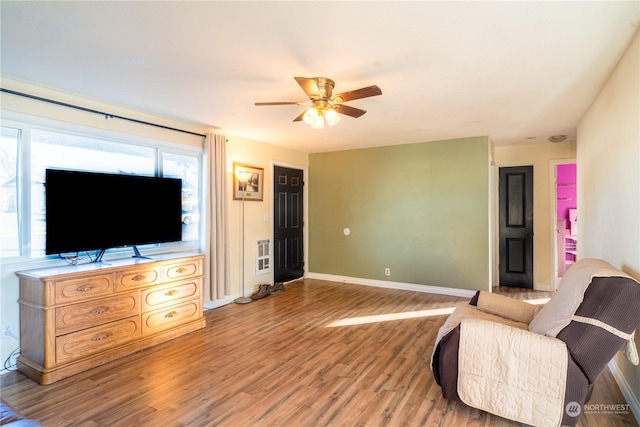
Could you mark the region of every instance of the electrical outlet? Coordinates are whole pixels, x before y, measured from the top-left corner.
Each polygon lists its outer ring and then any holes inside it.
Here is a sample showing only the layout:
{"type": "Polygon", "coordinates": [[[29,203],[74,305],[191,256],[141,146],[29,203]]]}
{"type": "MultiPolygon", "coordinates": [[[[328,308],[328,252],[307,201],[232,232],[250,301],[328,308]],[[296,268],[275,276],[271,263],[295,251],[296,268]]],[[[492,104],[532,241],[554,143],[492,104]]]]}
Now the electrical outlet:
{"type": "Polygon", "coordinates": [[[390,276],[390,268],[385,268],[385,276],[390,276]]]}

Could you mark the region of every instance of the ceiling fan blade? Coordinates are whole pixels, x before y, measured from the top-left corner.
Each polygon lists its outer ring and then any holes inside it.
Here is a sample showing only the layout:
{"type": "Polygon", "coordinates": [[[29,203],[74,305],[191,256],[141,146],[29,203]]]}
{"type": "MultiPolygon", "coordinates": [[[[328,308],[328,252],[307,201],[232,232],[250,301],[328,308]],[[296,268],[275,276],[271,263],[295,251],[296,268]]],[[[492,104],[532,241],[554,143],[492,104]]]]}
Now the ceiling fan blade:
{"type": "Polygon", "coordinates": [[[316,79],[303,77],[294,77],[294,78],[310,98],[321,98],[322,96],[318,87],[318,83],[316,79]]]}
{"type": "Polygon", "coordinates": [[[256,102],[255,105],[258,106],[262,106],[281,105],[303,105],[307,102],[256,102]]]}
{"type": "Polygon", "coordinates": [[[332,99],[332,102],[344,102],[352,100],[381,95],[382,93],[381,89],[377,85],[373,85],[367,87],[335,95],[332,99]]]}
{"type": "Polygon", "coordinates": [[[301,114],[294,119],[293,122],[302,121],[305,114],[307,110],[304,110],[301,114]]]}
{"type": "Polygon", "coordinates": [[[356,118],[360,117],[366,113],[366,110],[364,110],[346,105],[342,104],[337,104],[332,107],[339,113],[350,116],[356,118]]]}

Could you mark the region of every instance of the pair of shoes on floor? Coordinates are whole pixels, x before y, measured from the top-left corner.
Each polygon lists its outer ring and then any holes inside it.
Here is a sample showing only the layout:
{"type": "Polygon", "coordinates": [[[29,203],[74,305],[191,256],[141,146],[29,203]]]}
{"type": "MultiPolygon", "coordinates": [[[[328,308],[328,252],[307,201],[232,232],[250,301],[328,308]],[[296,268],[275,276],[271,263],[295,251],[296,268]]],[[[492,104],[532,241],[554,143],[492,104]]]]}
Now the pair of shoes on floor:
{"type": "Polygon", "coordinates": [[[272,294],[276,294],[285,291],[285,288],[283,283],[276,283],[270,287],[270,293],[272,294]]]}
{"type": "Polygon", "coordinates": [[[268,284],[260,284],[258,290],[254,292],[251,296],[251,299],[256,300],[264,298],[270,295],[270,285],[268,284]]]}
{"type": "Polygon", "coordinates": [[[258,290],[251,295],[251,299],[256,300],[264,298],[272,294],[276,294],[284,291],[285,289],[284,284],[280,283],[273,284],[275,285],[263,284],[259,285],[258,290]]]}

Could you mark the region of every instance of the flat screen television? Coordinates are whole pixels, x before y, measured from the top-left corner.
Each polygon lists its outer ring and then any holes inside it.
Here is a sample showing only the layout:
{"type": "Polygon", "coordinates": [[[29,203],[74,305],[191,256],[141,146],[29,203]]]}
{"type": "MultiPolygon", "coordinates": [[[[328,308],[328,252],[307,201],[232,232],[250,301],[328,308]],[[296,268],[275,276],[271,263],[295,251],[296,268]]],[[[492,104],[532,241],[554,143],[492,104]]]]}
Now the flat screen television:
{"type": "Polygon", "coordinates": [[[45,175],[46,254],[57,254],[95,250],[100,251],[96,261],[100,260],[105,250],[118,247],[133,246],[136,255],[140,255],[135,245],[162,243],[180,241],[182,237],[182,179],[166,178],[132,175],[99,173],[69,170],[47,169],[45,175]]]}

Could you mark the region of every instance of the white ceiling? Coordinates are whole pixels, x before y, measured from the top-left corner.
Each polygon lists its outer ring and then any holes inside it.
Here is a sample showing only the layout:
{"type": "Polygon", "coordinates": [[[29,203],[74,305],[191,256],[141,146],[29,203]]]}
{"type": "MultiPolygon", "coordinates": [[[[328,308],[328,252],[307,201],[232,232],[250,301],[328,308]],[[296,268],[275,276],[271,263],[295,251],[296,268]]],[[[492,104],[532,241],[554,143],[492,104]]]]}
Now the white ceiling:
{"type": "Polygon", "coordinates": [[[1,71],[3,76],[174,119],[219,129],[225,133],[308,152],[419,142],[488,134],[497,145],[543,142],[551,135],[565,134],[574,139],[576,126],[617,63],[637,29],[640,16],[640,1],[625,1],[377,2],[271,2],[166,1],[120,2],[17,2],[1,1],[1,71]],[[305,107],[294,106],[255,107],[255,101],[304,101],[307,97],[292,77],[331,77],[336,83],[335,94],[377,83],[384,94],[347,103],[369,112],[356,120],[346,116],[334,127],[316,130],[301,122],[291,122],[305,107]]]}

